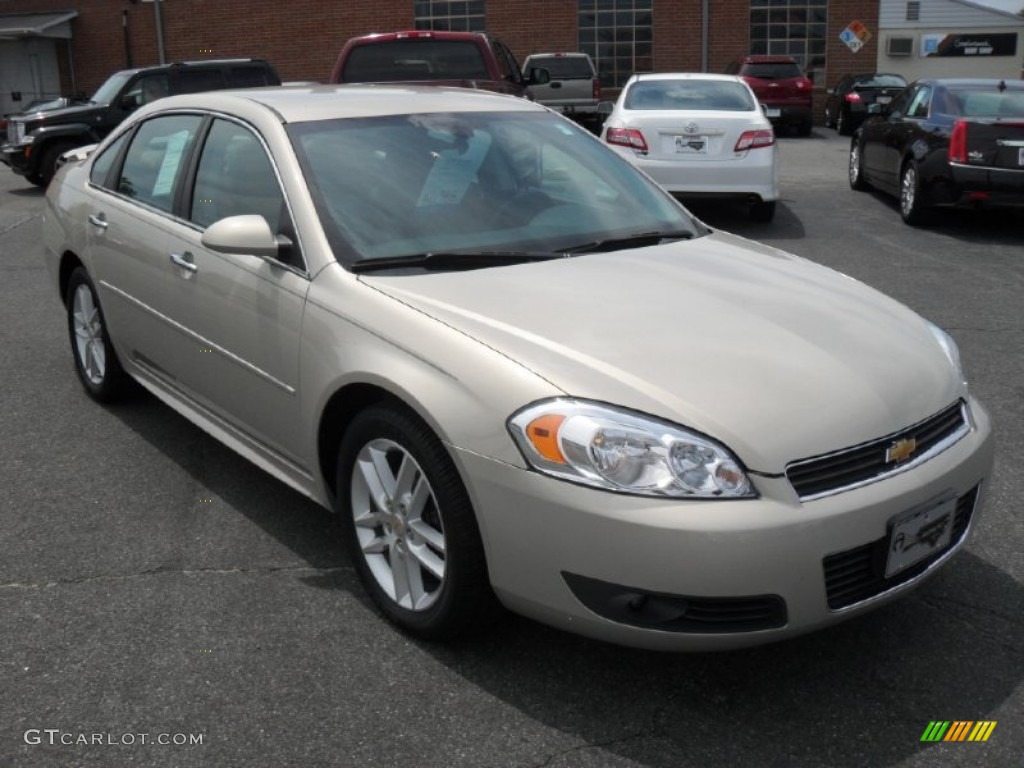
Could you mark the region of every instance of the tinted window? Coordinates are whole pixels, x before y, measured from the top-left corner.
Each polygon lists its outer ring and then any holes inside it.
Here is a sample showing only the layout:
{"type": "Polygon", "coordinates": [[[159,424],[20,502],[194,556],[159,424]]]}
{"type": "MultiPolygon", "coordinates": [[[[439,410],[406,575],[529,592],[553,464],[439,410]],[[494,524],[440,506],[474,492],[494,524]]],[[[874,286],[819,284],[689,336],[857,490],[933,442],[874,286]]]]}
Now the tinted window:
{"type": "Polygon", "coordinates": [[[751,111],[757,108],[746,86],[736,82],[701,80],[653,80],[636,82],[629,89],[624,104],[625,108],[635,110],[696,110],[751,111]]]}
{"type": "Polygon", "coordinates": [[[927,87],[920,87],[917,92],[908,110],[908,116],[918,118],[927,117],[931,98],[931,88],[927,87]]]}
{"type": "Polygon", "coordinates": [[[213,124],[202,150],[192,197],[190,220],[203,228],[223,218],[239,215],[255,214],[263,216],[276,234],[279,230],[284,199],[271,163],[260,141],[252,131],[234,122],[218,119],[213,124]]]}
{"type": "Polygon", "coordinates": [[[177,179],[194,142],[201,118],[194,115],[177,115],[155,118],[144,122],[137,131],[127,152],[116,190],[122,194],[165,211],[171,211],[173,206],[173,193],[177,179]]]}
{"type": "Polygon", "coordinates": [[[266,67],[254,65],[250,66],[233,66],[228,69],[228,86],[241,88],[266,86],[267,85],[276,84],[276,79],[272,78],[266,67]]]}
{"type": "Polygon", "coordinates": [[[744,65],[742,69],[742,74],[746,76],[764,79],[784,79],[800,77],[802,74],[800,67],[794,63],[783,63],[749,63],[744,65]]]}
{"type": "Polygon", "coordinates": [[[897,75],[891,75],[880,74],[876,75],[869,75],[857,77],[854,83],[854,87],[863,88],[905,87],[906,83],[905,79],[897,75]]]}
{"type": "Polygon", "coordinates": [[[953,103],[950,113],[970,117],[1024,117],[1024,89],[1008,88],[1001,92],[994,86],[986,88],[963,88],[953,89],[947,93],[953,103]]]}
{"type": "Polygon", "coordinates": [[[594,74],[589,61],[581,57],[534,57],[530,59],[529,68],[543,68],[547,69],[552,80],[592,79],[594,74]]]}
{"type": "Polygon", "coordinates": [[[489,74],[481,52],[474,41],[418,40],[399,40],[391,42],[361,45],[352,49],[345,65],[341,80],[345,82],[376,82],[441,79],[489,79],[489,74]]]}
{"type": "Polygon", "coordinates": [[[193,93],[220,89],[224,89],[224,81],[222,72],[219,67],[204,67],[200,68],[190,68],[177,71],[176,93],[193,93]]]}
{"type": "Polygon", "coordinates": [[[112,143],[97,156],[93,163],[92,169],[90,173],[90,182],[99,186],[107,186],[106,181],[109,173],[127,139],[129,133],[126,132],[112,143]]]}
{"type": "Polygon", "coordinates": [[[170,95],[169,77],[165,72],[141,76],[133,82],[124,98],[128,100],[133,108],[147,104],[164,97],[170,95]]]}
{"type": "Polygon", "coordinates": [[[109,78],[92,96],[91,101],[98,104],[110,104],[130,78],[130,73],[116,73],[109,78]]]}

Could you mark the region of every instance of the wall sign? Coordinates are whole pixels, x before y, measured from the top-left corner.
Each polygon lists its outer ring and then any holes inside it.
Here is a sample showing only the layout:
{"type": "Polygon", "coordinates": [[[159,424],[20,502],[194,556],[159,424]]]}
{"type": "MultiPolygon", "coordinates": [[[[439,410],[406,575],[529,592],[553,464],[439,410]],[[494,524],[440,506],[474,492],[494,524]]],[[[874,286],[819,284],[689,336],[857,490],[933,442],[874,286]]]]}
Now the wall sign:
{"type": "Polygon", "coordinates": [[[855,54],[871,39],[872,35],[862,22],[855,20],[848,25],[839,35],[840,40],[855,54]]]}
{"type": "Polygon", "coordinates": [[[921,57],[995,56],[1015,56],[1017,48],[1017,33],[957,33],[955,34],[922,34],[921,39],[921,57]]]}

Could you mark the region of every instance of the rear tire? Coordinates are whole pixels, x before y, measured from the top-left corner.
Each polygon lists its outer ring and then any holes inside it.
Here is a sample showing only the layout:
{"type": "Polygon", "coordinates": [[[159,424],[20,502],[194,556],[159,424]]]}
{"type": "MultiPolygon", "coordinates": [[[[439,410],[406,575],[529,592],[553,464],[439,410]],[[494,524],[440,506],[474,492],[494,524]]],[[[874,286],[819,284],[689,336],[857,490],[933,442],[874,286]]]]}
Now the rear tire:
{"type": "Polygon", "coordinates": [[[841,109],[837,118],[836,127],[837,133],[842,136],[847,136],[853,134],[853,129],[852,122],[847,114],[841,109]]]}
{"type": "Polygon", "coordinates": [[[900,176],[900,192],[899,199],[900,213],[904,222],[913,226],[925,224],[929,219],[929,212],[923,203],[919,172],[916,162],[909,159],[905,164],[900,176]]]}
{"type": "Polygon", "coordinates": [[[858,191],[865,191],[869,186],[863,177],[863,165],[862,148],[858,140],[854,139],[851,144],[848,166],[848,178],[851,189],[858,191]]]}
{"type": "Polygon", "coordinates": [[[774,217],[776,208],[776,201],[762,201],[751,204],[749,211],[750,219],[755,222],[766,223],[771,222],[774,217]]]}
{"type": "Polygon", "coordinates": [[[445,640],[489,625],[501,610],[491,588],[483,547],[473,507],[455,465],[435,433],[416,415],[402,406],[381,404],[370,407],[355,416],[341,441],[337,466],[337,508],[343,519],[353,563],[376,606],[393,623],[410,634],[427,640],[445,640]]]}
{"type": "Polygon", "coordinates": [[[108,334],[102,310],[94,287],[85,269],[79,266],[72,273],[68,282],[66,300],[69,336],[77,374],[90,397],[99,402],[108,403],[121,399],[127,390],[130,380],[120,364],[108,334]]]}

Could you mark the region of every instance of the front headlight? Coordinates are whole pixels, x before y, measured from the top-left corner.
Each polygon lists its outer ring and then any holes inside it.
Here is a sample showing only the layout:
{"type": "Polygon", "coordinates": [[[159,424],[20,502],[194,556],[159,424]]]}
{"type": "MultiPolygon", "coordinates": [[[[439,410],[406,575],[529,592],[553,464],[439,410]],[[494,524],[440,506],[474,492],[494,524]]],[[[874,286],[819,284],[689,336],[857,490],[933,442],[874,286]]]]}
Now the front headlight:
{"type": "Polygon", "coordinates": [[[509,430],[531,467],[554,477],[608,490],[651,496],[685,498],[751,498],[757,495],[737,459],[725,448],[708,438],[672,424],[614,407],[579,400],[557,399],[534,404],[513,415],[508,422],[509,430]]]}
{"type": "Polygon", "coordinates": [[[938,343],[943,350],[960,379],[965,386],[967,385],[967,379],[963,367],[958,347],[953,338],[945,331],[933,323],[928,322],[929,328],[938,343]]]}

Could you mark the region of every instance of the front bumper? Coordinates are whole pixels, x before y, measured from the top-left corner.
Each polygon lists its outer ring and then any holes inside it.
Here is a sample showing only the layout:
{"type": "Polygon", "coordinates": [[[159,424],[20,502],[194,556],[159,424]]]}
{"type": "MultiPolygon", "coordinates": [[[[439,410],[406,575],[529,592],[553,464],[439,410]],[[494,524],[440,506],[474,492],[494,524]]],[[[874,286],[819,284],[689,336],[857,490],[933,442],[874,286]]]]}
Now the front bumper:
{"type": "Polygon", "coordinates": [[[5,144],[0,149],[0,161],[7,165],[17,174],[24,176],[32,173],[31,160],[31,145],[19,145],[5,144]]]}
{"type": "Polygon", "coordinates": [[[988,415],[972,400],[973,429],[956,444],[914,469],[857,489],[802,503],[785,477],[753,476],[759,499],[728,501],[677,501],[613,494],[563,482],[461,450],[454,451],[476,507],[485,544],[492,584],[500,599],[512,610],[568,631],[624,645],[663,650],[709,650],[749,646],[778,640],[832,624],[893,599],[922,581],[963,545],[977,520],[984,481],[991,472],[994,451],[988,415]],[[835,609],[830,608],[825,576],[825,558],[876,544],[887,537],[890,520],[943,495],[968,496],[978,488],[967,523],[948,547],[901,581],[895,578],[878,593],[835,609]],[[696,631],[683,620],[657,628],[643,617],[631,623],[622,608],[638,595],[646,601],[653,596],[656,610],[676,607],[688,598],[701,610],[734,607],[736,600],[759,600],[762,607],[782,601],[762,630],[736,624],[731,631],[696,631]]]}

